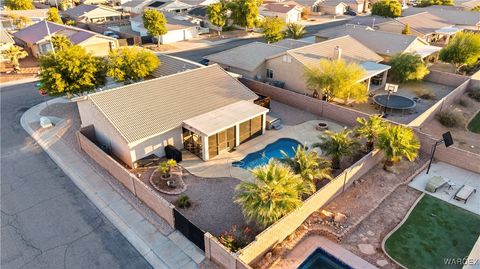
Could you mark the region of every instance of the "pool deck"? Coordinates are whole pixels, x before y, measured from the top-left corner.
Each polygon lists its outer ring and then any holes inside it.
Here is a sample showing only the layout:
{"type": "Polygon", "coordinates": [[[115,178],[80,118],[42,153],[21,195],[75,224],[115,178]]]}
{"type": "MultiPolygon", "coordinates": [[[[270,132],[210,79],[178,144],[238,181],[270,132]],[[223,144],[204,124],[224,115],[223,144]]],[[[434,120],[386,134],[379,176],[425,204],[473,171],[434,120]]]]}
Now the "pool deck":
{"type": "Polygon", "coordinates": [[[429,175],[427,175],[425,170],[413,179],[409,184],[409,186],[430,195],[449,203],[474,213],[480,216],[480,175],[442,162],[432,163],[429,175]],[[425,187],[428,181],[435,176],[440,176],[449,181],[449,180],[454,183],[453,187],[449,189],[448,186],[443,186],[434,193],[432,193],[425,191],[425,187]],[[476,193],[472,194],[466,203],[454,199],[455,193],[465,184],[477,189],[476,193]]]}
{"type": "Polygon", "coordinates": [[[289,252],[287,256],[271,267],[271,269],[297,268],[319,247],[341,261],[353,268],[357,269],[376,269],[377,267],[371,264],[339,245],[319,235],[311,235],[304,239],[289,252]]]}

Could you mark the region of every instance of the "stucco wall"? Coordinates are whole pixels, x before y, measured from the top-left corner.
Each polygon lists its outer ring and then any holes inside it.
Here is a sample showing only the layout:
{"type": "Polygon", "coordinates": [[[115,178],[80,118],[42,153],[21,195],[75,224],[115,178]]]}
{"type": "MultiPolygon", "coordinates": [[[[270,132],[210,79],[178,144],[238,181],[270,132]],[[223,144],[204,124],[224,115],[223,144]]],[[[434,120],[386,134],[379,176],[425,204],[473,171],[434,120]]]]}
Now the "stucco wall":
{"type": "Polygon", "coordinates": [[[303,93],[312,94],[312,92],[308,90],[303,76],[304,72],[304,66],[299,62],[292,57],[290,62],[283,62],[283,56],[279,56],[274,58],[266,60],[266,68],[273,70],[273,80],[276,80],[285,82],[285,88],[299,93],[303,93]]]}
{"type": "Polygon", "coordinates": [[[131,157],[132,163],[142,158],[151,154],[154,154],[160,157],[165,156],[165,152],[164,147],[168,145],[172,145],[179,149],[183,149],[182,134],[182,129],[183,128],[179,127],[165,133],[146,140],[138,144],[134,145],[130,145],[131,151],[131,157]]]}
{"type": "Polygon", "coordinates": [[[260,75],[262,79],[265,79],[266,75],[266,71],[264,63],[258,67],[254,70],[252,71],[248,71],[241,69],[225,65],[226,64],[217,63],[213,61],[209,61],[209,65],[217,64],[221,67],[229,72],[230,72],[241,75],[242,77],[250,79],[255,79],[256,75],[260,75]]]}

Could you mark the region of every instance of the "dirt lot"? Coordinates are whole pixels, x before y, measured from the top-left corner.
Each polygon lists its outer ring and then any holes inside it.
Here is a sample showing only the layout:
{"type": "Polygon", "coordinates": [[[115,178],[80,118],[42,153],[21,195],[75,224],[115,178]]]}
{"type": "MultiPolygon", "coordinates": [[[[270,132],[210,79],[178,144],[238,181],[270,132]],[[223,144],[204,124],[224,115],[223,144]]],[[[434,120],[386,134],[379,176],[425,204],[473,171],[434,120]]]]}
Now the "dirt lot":
{"type": "Polygon", "coordinates": [[[464,98],[468,98],[470,100],[468,108],[457,103],[452,104],[449,108],[462,114],[464,121],[460,127],[454,128],[448,128],[444,126],[436,119],[432,120],[420,128],[425,132],[439,137],[444,133],[450,130],[455,142],[455,146],[462,149],[475,153],[480,154],[480,134],[473,133],[466,128],[469,122],[480,110],[480,102],[477,102],[469,98],[465,95],[464,98]]]}

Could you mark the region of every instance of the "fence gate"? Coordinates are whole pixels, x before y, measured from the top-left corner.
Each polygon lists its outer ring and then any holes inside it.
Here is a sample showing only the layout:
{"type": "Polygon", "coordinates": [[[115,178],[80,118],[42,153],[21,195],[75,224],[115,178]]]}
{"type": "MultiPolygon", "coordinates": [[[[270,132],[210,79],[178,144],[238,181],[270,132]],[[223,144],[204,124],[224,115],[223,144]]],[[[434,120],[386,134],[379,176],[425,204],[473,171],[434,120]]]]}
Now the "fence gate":
{"type": "Polygon", "coordinates": [[[175,208],[173,211],[174,213],[174,220],[175,228],[178,230],[186,237],[198,247],[203,251],[205,251],[205,249],[204,232],[185,217],[175,208]]]}

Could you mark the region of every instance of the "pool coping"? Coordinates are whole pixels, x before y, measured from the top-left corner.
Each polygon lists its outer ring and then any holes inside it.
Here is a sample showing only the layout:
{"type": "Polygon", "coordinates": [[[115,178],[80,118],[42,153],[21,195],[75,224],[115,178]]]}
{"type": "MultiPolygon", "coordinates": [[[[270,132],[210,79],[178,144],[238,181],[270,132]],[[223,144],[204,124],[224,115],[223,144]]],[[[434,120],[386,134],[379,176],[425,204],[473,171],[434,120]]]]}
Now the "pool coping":
{"type": "Polygon", "coordinates": [[[387,257],[401,267],[405,269],[409,269],[408,268],[390,256],[388,252],[385,249],[385,244],[386,242],[392,234],[396,232],[406,221],[414,209],[420,201],[426,194],[423,191],[419,198],[416,200],[407,213],[400,223],[395,227],[383,238],[381,246],[384,253],[387,257]]]}

